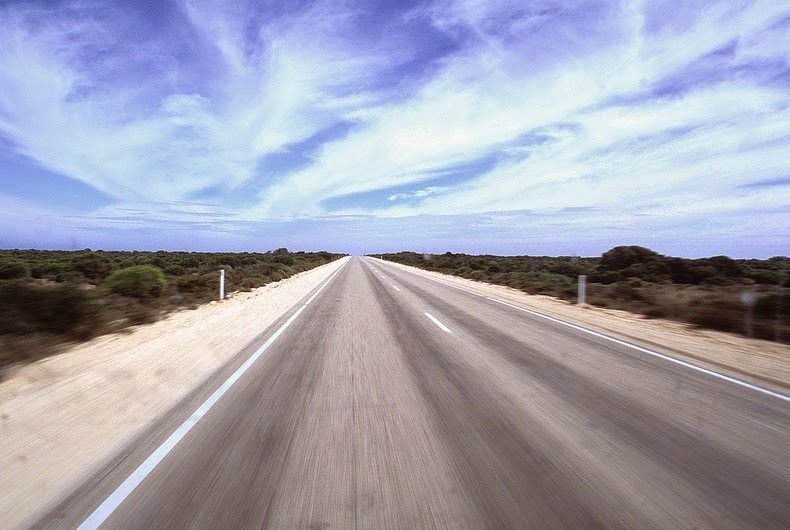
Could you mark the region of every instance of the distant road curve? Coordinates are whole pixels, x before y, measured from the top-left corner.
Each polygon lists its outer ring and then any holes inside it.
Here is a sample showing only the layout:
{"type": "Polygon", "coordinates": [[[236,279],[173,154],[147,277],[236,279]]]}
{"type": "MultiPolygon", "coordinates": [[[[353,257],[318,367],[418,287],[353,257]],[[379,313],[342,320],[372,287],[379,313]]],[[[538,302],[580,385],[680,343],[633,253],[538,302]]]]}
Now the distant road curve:
{"type": "Polygon", "coordinates": [[[120,453],[35,526],[41,528],[181,528],[338,527],[342,528],[672,526],[787,528],[790,523],[790,415],[787,397],[623,342],[375,260],[354,257],[271,328],[267,340],[249,356],[230,363],[120,453]]]}

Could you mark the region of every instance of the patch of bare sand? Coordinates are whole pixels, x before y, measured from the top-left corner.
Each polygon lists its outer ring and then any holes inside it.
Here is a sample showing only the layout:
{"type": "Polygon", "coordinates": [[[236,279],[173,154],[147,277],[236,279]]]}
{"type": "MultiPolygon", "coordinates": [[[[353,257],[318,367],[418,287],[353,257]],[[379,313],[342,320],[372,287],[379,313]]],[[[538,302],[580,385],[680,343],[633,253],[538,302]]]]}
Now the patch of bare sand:
{"type": "Polygon", "coordinates": [[[786,394],[790,394],[790,346],[763,340],[751,339],[733,334],[711,330],[699,329],[691,325],[663,319],[653,319],[629,312],[588,306],[581,307],[575,304],[549,296],[529,295],[513,288],[476,281],[426,270],[391,262],[384,263],[438,279],[478,293],[522,306],[528,309],[669,355],[786,394]]]}
{"type": "Polygon", "coordinates": [[[0,528],[13,527],[65,494],[93,468],[215,371],[345,262],[346,258],[249,292],[236,294],[226,301],[204,305],[195,310],[177,312],[158,322],[133,329],[131,333],[108,335],[73,347],[61,354],[15,369],[0,387],[0,528]]]}

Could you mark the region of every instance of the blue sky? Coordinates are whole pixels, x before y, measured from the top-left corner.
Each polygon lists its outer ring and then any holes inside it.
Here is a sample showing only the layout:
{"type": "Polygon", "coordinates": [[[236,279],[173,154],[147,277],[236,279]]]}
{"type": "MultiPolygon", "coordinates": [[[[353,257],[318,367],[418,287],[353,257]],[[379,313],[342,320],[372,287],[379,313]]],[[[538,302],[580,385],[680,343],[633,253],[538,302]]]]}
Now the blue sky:
{"type": "Polygon", "coordinates": [[[303,2],[111,1],[0,2],[0,247],[229,250],[328,249],[355,253],[400,250],[596,255],[617,244],[640,244],[673,255],[763,257],[790,253],[790,7],[774,1],[398,1],[303,2]]]}

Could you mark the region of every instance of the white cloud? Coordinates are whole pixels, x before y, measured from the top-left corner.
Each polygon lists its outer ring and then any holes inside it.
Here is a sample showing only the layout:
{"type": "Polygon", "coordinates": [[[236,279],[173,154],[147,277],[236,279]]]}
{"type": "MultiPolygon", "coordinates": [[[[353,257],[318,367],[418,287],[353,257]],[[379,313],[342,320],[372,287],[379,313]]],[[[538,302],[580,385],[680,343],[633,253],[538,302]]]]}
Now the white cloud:
{"type": "Polygon", "coordinates": [[[449,188],[441,186],[430,186],[425,188],[419,189],[411,192],[391,194],[387,198],[388,201],[396,201],[414,198],[421,198],[425,197],[446,191],[449,188]]]}
{"type": "MultiPolygon", "coordinates": [[[[264,192],[257,213],[266,216],[321,213],[320,202],[325,198],[429,180],[434,168],[462,163],[476,158],[530,130],[566,121],[582,126],[572,138],[530,149],[534,156],[518,164],[507,159],[487,175],[470,184],[457,186],[440,197],[408,208],[377,205],[352,209],[387,215],[410,213],[461,213],[540,206],[547,203],[591,203],[611,205],[627,197],[627,188],[637,184],[676,194],[679,187],[659,184],[687,175],[681,186],[695,187],[704,173],[691,174],[687,168],[701,158],[709,164],[709,178],[737,182],[760,171],[774,172],[775,148],[765,147],[745,154],[742,149],[752,135],[780,134],[787,113],[781,111],[788,101],[782,89],[749,85],[749,79],[696,89],[687,94],[657,98],[592,111],[588,109],[621,95],[638,94],[695,59],[741,37],[743,42],[732,67],[753,48],[763,50],[770,35],[754,36],[782,11],[775,5],[762,4],[739,11],[725,5],[708,8],[679,33],[663,30],[651,35],[645,34],[643,16],[639,8],[620,11],[623,38],[538,72],[510,69],[505,43],[488,40],[444,61],[443,67],[411,100],[364,110],[366,126],[345,139],[324,147],[314,164],[264,192]],[[659,136],[671,128],[700,127],[695,134],[676,142],[645,143],[639,152],[629,152],[629,144],[643,137],[659,136]],[[592,193],[589,183],[568,184],[595,173],[610,184],[599,187],[604,193],[592,193]],[[609,158],[585,159],[585,154],[596,149],[612,149],[609,158]],[[540,195],[525,192],[540,184],[556,185],[540,195]],[[746,165],[748,173],[733,170],[746,165]]],[[[452,21],[453,25],[468,23],[479,32],[489,14],[476,3],[452,21]]],[[[451,25],[443,19],[438,25],[451,25]]]]}
{"type": "MultiPolygon", "coordinates": [[[[112,62],[125,76],[122,82],[96,81],[99,74],[85,55],[124,54],[124,44],[126,12],[80,8],[53,13],[8,5],[0,14],[0,131],[15,143],[18,150],[49,169],[78,179],[122,200],[167,200],[187,197],[192,193],[211,186],[233,187],[251,179],[260,157],[306,138],[342,118],[346,98],[336,89],[375,72],[376,54],[352,54],[328,40],[333,29],[342,26],[342,16],[335,16],[319,5],[296,18],[264,24],[260,29],[258,50],[247,51],[241,20],[235,18],[231,5],[220,11],[215,3],[183,2],[183,7],[201,38],[220,53],[221,61],[204,72],[211,77],[206,95],[164,89],[145,69],[128,71],[116,63],[134,59],[117,55],[112,62]],[[305,38],[304,27],[311,30],[310,38],[305,38]]],[[[163,38],[155,59],[166,67],[177,63],[163,38]]]]}
{"type": "MultiPolygon", "coordinates": [[[[356,24],[360,10],[331,2],[250,23],[249,13],[231,3],[184,1],[181,6],[199,40],[216,53],[217,60],[203,67],[207,85],[191,91],[172,52],[154,37],[131,62],[166,64],[155,82],[144,75],[115,83],[98,75],[85,56],[98,50],[123,49],[124,17],[110,10],[69,11],[58,18],[7,6],[0,17],[0,129],[22,152],[44,166],[87,183],[131,205],[144,216],[192,220],[195,212],[161,213],[163,202],[186,200],[197,191],[217,187],[231,190],[254,178],[261,158],[305,139],[341,120],[355,123],[348,135],[316,147],[307,166],[264,183],[249,195],[255,205],[223,204],[229,222],[350,214],[389,217],[478,214],[514,210],[557,212],[569,207],[597,209],[584,220],[604,225],[633,222],[636,214],[686,219],[717,215],[730,218],[739,210],[777,209],[788,204],[782,195],[763,189],[736,189],[745,182],[787,175],[790,115],[786,86],[770,77],[788,66],[787,8],[776,2],[607,3],[602,13],[592,12],[588,2],[512,2],[440,1],[416,9],[392,24],[424,22],[445,33],[455,47],[414,80],[381,88],[379,77],[417,57],[412,39],[386,30],[373,43],[356,24]],[[497,162],[484,173],[453,182],[451,174],[434,183],[439,169],[464,166],[487,157],[497,162]],[[383,201],[354,203],[339,211],[326,209],[329,199],[379,190],[383,201]],[[550,141],[529,141],[536,131],[550,141]]],[[[118,67],[123,58],[110,54],[108,66],[118,67]]],[[[699,224],[688,233],[705,233],[699,224]]]]}

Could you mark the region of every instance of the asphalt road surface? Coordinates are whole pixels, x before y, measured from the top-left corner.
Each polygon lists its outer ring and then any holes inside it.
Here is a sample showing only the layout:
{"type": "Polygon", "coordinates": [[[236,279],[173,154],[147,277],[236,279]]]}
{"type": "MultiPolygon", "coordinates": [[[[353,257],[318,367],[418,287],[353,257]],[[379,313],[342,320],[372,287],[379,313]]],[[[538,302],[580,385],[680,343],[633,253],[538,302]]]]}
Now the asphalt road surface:
{"type": "Polygon", "coordinates": [[[112,459],[60,505],[37,522],[36,527],[171,528],[397,528],[650,527],[726,527],[787,528],[790,524],[790,404],[783,400],[474,295],[378,261],[353,257],[316,293],[260,335],[259,339],[112,459]]]}

